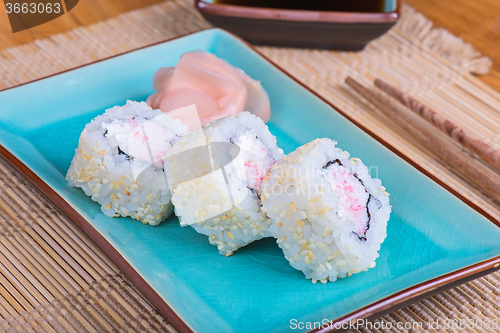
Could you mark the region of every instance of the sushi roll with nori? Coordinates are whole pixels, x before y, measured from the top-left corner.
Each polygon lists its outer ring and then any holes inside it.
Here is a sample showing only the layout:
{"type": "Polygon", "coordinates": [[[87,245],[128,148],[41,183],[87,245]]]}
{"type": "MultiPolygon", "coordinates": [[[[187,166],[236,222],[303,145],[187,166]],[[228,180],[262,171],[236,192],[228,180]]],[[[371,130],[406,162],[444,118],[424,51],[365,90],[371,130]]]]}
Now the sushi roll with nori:
{"type": "Polygon", "coordinates": [[[182,226],[191,225],[197,232],[209,236],[209,242],[217,247],[221,254],[228,256],[241,247],[261,238],[269,236],[267,219],[260,208],[261,182],[276,161],[284,157],[283,151],[277,147],[276,140],[262,120],[249,112],[242,112],[212,122],[186,136],[176,140],[167,160],[170,164],[165,166],[166,175],[172,191],[172,201],[175,207],[175,213],[179,218],[182,226]]]}
{"type": "Polygon", "coordinates": [[[171,140],[189,133],[186,125],[159,110],[153,110],[145,103],[128,101],[123,107],[116,106],[107,110],[87,125],[81,134],[78,147],[66,177],[70,186],[79,187],[95,201],[99,203],[104,214],[111,217],[129,216],[146,224],[157,225],[171,214],[173,210],[170,193],[163,172],[164,159],[171,148],[171,140]]]}
{"type": "Polygon", "coordinates": [[[318,280],[324,283],[366,270],[374,266],[381,244],[386,237],[386,229],[391,210],[388,194],[379,179],[370,177],[368,168],[358,158],[349,158],[349,153],[336,148],[336,142],[329,139],[317,139],[299,148],[274,165],[268,176],[262,181],[262,209],[270,219],[269,231],[277,240],[279,246],[292,266],[301,271],[314,282],[318,280]]]}

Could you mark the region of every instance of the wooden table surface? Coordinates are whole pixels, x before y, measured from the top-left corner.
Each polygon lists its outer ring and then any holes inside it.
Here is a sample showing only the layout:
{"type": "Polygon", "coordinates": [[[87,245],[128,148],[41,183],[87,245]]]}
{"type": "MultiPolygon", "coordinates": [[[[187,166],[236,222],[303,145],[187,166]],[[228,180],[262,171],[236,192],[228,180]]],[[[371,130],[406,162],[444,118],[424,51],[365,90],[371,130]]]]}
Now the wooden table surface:
{"type": "MultiPolygon", "coordinates": [[[[473,45],[478,50],[493,60],[493,65],[489,74],[479,77],[500,92],[500,0],[478,0],[474,1],[468,0],[404,0],[433,21],[436,26],[443,27],[473,45]]],[[[81,25],[86,25],[113,17],[123,12],[164,1],[162,0],[80,0],[77,6],[67,14],[52,21],[31,29],[12,34],[5,9],[0,4],[0,49],[20,45],[38,39],[47,37],[52,34],[66,31],[81,25]]]]}

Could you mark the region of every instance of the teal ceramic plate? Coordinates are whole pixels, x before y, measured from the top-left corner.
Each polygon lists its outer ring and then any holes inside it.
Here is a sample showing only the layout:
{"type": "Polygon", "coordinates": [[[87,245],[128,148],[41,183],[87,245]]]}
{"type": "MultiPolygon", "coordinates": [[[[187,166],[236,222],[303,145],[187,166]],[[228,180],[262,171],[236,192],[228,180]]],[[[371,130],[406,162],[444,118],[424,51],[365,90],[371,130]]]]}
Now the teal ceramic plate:
{"type": "MultiPolygon", "coordinates": [[[[294,328],[300,331],[306,330],[308,322],[338,321],[377,315],[445,287],[496,269],[500,262],[500,228],[471,203],[454,195],[393,152],[380,140],[369,134],[279,69],[242,41],[221,30],[212,29],[138,50],[34,82],[0,92],[0,152],[38,186],[112,257],[133,281],[174,324],[179,330],[203,332],[284,332],[294,328]],[[377,171],[389,193],[393,210],[388,229],[388,236],[382,246],[376,268],[329,284],[313,284],[299,272],[291,268],[272,238],[258,241],[226,258],[191,228],[181,228],[175,216],[155,228],[127,218],[109,218],[100,213],[100,207],[78,189],[68,187],[65,176],[84,125],[107,108],[124,104],[127,99],[144,100],[152,91],[152,75],[160,66],[174,66],[182,54],[197,49],[207,50],[241,68],[252,77],[261,81],[270,96],[273,114],[268,126],[286,153],[318,137],[327,137],[337,140],[340,147],[363,159],[364,163],[377,171]]],[[[333,326],[323,326],[326,331],[333,326]]]]}

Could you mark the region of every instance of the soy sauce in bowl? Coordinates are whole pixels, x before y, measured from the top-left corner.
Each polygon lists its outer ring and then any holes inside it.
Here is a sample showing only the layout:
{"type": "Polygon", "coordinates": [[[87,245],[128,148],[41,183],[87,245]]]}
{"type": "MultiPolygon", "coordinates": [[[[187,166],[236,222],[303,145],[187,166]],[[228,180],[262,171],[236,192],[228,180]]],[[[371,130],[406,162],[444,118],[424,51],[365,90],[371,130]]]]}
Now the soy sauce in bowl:
{"type": "Polygon", "coordinates": [[[282,9],[303,10],[324,11],[347,12],[386,12],[394,10],[395,5],[395,1],[391,0],[309,0],[213,0],[206,2],[211,2],[215,4],[220,4],[235,5],[249,7],[271,8],[282,9]]]}
{"type": "Polygon", "coordinates": [[[368,42],[379,37],[390,29],[397,21],[400,16],[401,0],[195,0],[195,5],[204,18],[215,26],[231,31],[252,44],[307,48],[317,48],[355,51],[363,49],[368,42]]]}

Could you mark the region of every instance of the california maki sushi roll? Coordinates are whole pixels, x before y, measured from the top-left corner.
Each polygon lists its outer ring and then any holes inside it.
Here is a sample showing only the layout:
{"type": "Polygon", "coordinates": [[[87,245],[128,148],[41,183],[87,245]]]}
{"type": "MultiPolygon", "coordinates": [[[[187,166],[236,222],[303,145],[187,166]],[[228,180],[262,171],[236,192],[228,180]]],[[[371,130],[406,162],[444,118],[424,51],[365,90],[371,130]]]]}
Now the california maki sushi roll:
{"type": "Polygon", "coordinates": [[[163,171],[164,159],[171,148],[171,140],[189,133],[186,125],[159,110],[153,110],[145,103],[127,101],[126,105],[110,108],[87,125],[81,134],[77,148],[66,177],[70,186],[79,187],[95,201],[99,203],[104,214],[111,217],[129,216],[146,224],[157,225],[173,212],[171,197],[163,171]]]}
{"type": "Polygon", "coordinates": [[[379,179],[370,177],[368,168],[357,158],[350,158],[349,153],[336,147],[336,142],[329,139],[317,139],[299,148],[274,165],[270,173],[261,183],[262,197],[262,209],[271,220],[269,231],[277,240],[279,246],[292,266],[301,271],[314,282],[319,280],[324,283],[366,270],[374,266],[381,244],[386,237],[386,229],[390,214],[389,196],[379,179]]]}
{"type": "Polygon", "coordinates": [[[175,213],[179,218],[182,226],[191,225],[197,232],[209,236],[210,243],[216,246],[221,254],[228,256],[241,247],[261,238],[269,236],[267,219],[260,208],[261,182],[276,161],[284,157],[282,150],[277,147],[276,140],[262,120],[249,112],[242,112],[212,122],[186,136],[176,140],[167,160],[169,164],[165,169],[166,175],[172,191],[172,201],[175,207],[175,213]]]}

